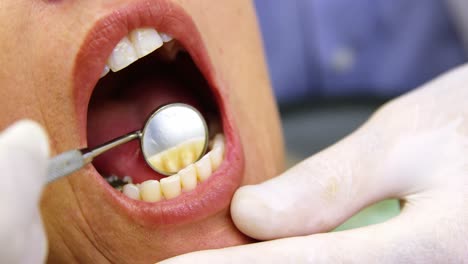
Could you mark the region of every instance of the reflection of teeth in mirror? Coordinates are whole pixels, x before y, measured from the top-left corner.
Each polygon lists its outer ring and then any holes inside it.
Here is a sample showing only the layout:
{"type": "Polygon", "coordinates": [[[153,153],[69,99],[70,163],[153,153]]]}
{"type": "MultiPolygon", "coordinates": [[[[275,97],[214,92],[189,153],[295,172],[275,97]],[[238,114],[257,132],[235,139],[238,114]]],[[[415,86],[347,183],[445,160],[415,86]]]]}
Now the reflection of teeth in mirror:
{"type": "Polygon", "coordinates": [[[180,170],[180,166],[179,157],[180,149],[176,148],[171,148],[163,153],[161,156],[163,158],[161,158],[165,168],[164,171],[171,172],[175,172],[179,170],[180,170]]]}
{"type": "Polygon", "coordinates": [[[193,151],[192,148],[184,148],[180,150],[180,160],[182,167],[186,167],[191,164],[196,160],[196,156],[195,153],[197,153],[193,151]]]}
{"type": "Polygon", "coordinates": [[[204,145],[205,147],[204,141],[205,143],[205,139],[201,139],[201,140],[194,141],[192,144],[192,146],[194,153],[202,153],[203,151],[204,145]]]}
{"type": "Polygon", "coordinates": [[[166,199],[172,199],[178,197],[183,192],[188,192],[195,189],[197,185],[197,179],[201,182],[206,181],[220,165],[223,159],[225,147],[225,144],[223,135],[216,135],[212,143],[212,150],[207,153],[203,158],[183,169],[176,174],[162,179],[158,182],[157,180],[149,180],[139,184],[129,184],[125,185],[122,192],[127,196],[133,199],[146,201],[147,202],[157,202],[166,199]]]}
{"type": "Polygon", "coordinates": [[[165,151],[152,156],[148,158],[148,162],[155,168],[159,171],[164,172],[176,172],[189,165],[195,162],[200,153],[203,151],[204,144],[205,138],[199,139],[193,139],[180,144],[165,151]]]}
{"type": "Polygon", "coordinates": [[[160,170],[165,170],[165,166],[163,162],[162,157],[161,155],[154,155],[151,157],[149,157],[147,161],[154,167],[156,168],[160,168],[160,170]]]}

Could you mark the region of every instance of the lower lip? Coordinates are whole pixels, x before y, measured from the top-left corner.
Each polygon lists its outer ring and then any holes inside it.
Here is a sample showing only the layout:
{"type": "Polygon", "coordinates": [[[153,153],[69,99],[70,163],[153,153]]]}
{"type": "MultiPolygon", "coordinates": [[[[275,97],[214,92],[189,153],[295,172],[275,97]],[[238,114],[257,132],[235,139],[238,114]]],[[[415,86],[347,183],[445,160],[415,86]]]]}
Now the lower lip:
{"type": "Polygon", "coordinates": [[[94,184],[100,185],[108,191],[104,193],[103,202],[107,201],[111,204],[121,208],[138,223],[146,225],[178,224],[195,221],[215,214],[228,207],[234,192],[241,184],[244,167],[244,157],[240,140],[233,124],[233,118],[229,116],[224,98],[221,94],[224,90],[211,64],[199,33],[190,17],[180,7],[166,1],[156,1],[152,6],[147,0],[118,10],[111,15],[101,20],[89,34],[78,56],[75,69],[75,98],[81,145],[87,146],[86,138],[87,108],[92,91],[99,78],[100,73],[107,58],[118,41],[127,34],[130,28],[149,27],[157,28],[172,35],[184,45],[207,80],[211,87],[219,106],[226,142],[226,149],[225,158],[218,170],[214,172],[208,180],[198,185],[195,190],[183,194],[176,198],[155,203],[133,200],[112,188],[91,165],[87,167],[88,172],[80,175],[94,176],[94,184]],[[98,49],[90,50],[97,47],[91,44],[97,37],[109,40],[98,49]],[[174,23],[163,23],[161,17],[169,17],[174,18],[174,23]],[[115,23],[115,27],[109,30],[109,22],[115,23]],[[120,23],[119,19],[128,24],[120,23]],[[110,36],[102,35],[104,33],[110,36]]]}

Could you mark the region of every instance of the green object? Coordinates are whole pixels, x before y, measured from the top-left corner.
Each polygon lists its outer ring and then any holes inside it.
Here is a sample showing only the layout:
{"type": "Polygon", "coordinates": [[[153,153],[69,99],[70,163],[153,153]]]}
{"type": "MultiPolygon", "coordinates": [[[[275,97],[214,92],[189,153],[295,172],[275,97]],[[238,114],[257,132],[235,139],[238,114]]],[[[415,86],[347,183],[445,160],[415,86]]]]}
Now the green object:
{"type": "Polygon", "coordinates": [[[362,227],[383,222],[398,215],[400,212],[399,200],[393,199],[391,200],[386,200],[379,202],[364,209],[349,219],[344,223],[335,229],[334,231],[340,231],[362,227]]]}

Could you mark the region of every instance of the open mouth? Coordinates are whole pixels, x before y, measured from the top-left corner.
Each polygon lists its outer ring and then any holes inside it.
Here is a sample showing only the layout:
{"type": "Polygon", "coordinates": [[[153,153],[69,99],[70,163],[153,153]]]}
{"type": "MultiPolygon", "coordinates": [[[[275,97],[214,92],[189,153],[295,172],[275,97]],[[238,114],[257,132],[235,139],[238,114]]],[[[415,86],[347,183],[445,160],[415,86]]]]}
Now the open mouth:
{"type": "Polygon", "coordinates": [[[93,163],[98,172],[117,190],[123,192],[127,197],[148,202],[157,202],[163,199],[172,199],[186,192],[192,191],[200,183],[206,181],[219,166],[223,160],[225,144],[220,124],[219,111],[208,84],[189,55],[179,42],[151,28],[134,29],[127,37],[119,42],[109,58],[102,77],[92,94],[88,110],[88,145],[94,147],[113,138],[141,128],[147,117],[160,106],[171,103],[184,103],[196,107],[208,123],[210,143],[207,153],[197,161],[192,159],[199,152],[200,144],[188,144],[171,151],[170,158],[161,160],[160,166],[168,168],[173,172],[183,168],[179,173],[168,177],[155,172],[146,164],[139,145],[139,140],[110,151],[97,158],[93,163]]]}
{"type": "Polygon", "coordinates": [[[243,170],[243,157],[240,142],[234,128],[223,87],[209,60],[204,46],[194,24],[181,8],[169,3],[162,5],[159,0],[158,5],[145,2],[126,7],[101,21],[90,34],[82,48],[75,71],[75,94],[82,133],[82,143],[91,148],[125,134],[142,128],[146,119],[151,112],[168,103],[184,103],[195,107],[204,117],[208,125],[210,142],[207,152],[197,161],[183,158],[190,154],[191,148],[180,150],[166,166],[186,167],[172,176],[161,175],[150,168],[144,160],[139,141],[134,141],[116,148],[97,158],[88,172],[107,190],[107,197],[111,203],[123,208],[132,216],[143,218],[152,223],[172,223],[203,218],[227,207],[234,192],[241,182],[243,170]]]}

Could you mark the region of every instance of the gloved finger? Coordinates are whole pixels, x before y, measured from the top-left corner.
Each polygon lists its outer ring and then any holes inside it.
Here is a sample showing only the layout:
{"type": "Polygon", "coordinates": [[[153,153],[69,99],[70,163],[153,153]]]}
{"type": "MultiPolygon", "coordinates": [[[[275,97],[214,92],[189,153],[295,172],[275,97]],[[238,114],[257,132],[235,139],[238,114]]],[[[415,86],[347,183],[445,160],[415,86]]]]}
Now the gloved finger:
{"type": "Polygon", "coordinates": [[[363,208],[377,201],[390,197],[397,197],[407,188],[405,180],[396,180],[381,172],[382,159],[386,152],[384,144],[378,132],[379,126],[375,124],[378,120],[374,118],[364,126],[340,142],[302,162],[278,177],[258,185],[246,186],[240,188],[235,194],[232,201],[231,210],[232,217],[237,227],[248,236],[261,240],[266,240],[285,237],[311,234],[319,232],[329,231],[363,208]]]}
{"type": "Polygon", "coordinates": [[[0,208],[2,212],[0,219],[0,254],[6,263],[27,263],[27,257],[36,257],[35,262],[45,258],[46,248],[46,240],[40,217],[38,206],[41,192],[46,180],[47,163],[49,154],[49,147],[46,133],[39,125],[31,121],[21,121],[8,128],[0,134],[0,175],[3,189],[0,193],[0,208]],[[23,252],[28,248],[28,253],[23,252]]]}
{"type": "Polygon", "coordinates": [[[2,185],[12,187],[10,188],[4,188],[13,195],[26,194],[30,200],[24,201],[28,204],[36,204],[40,193],[45,182],[46,178],[47,163],[49,154],[48,138],[44,130],[39,125],[32,121],[24,120],[16,123],[4,131],[0,136],[0,172],[2,172],[2,185]],[[23,188],[18,189],[19,185],[23,188]]]}
{"type": "Polygon", "coordinates": [[[436,221],[431,219],[431,213],[424,214],[406,213],[381,224],[340,232],[318,234],[300,237],[287,238],[228,248],[196,252],[183,255],[163,261],[162,264],[205,263],[397,263],[426,263],[429,259],[434,263],[463,263],[464,260],[459,258],[466,253],[466,246],[450,243],[452,234],[448,233],[439,233],[438,239],[433,239],[434,233],[433,226],[436,221]],[[420,225],[421,221],[431,223],[420,225]]]}

